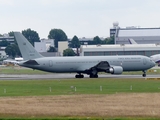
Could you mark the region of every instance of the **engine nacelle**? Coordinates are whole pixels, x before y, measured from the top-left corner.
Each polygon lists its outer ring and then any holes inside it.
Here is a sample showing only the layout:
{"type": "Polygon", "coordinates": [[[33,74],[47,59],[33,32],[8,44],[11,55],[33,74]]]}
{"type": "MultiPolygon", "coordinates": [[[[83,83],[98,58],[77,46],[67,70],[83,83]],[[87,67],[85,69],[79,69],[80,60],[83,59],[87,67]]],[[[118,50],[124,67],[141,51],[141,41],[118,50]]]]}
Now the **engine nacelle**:
{"type": "Polygon", "coordinates": [[[109,73],[114,74],[122,74],[123,70],[124,69],[120,66],[114,66],[109,68],[109,73]]]}

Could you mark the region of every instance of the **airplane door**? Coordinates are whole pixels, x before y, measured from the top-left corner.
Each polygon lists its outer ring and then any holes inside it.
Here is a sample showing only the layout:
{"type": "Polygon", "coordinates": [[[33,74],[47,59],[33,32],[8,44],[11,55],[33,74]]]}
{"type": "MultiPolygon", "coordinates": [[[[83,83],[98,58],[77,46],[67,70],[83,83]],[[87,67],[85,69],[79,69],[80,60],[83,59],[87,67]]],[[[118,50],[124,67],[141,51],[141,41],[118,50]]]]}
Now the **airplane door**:
{"type": "Polygon", "coordinates": [[[53,65],[53,64],[52,60],[49,60],[49,67],[52,67],[53,65]]]}
{"type": "Polygon", "coordinates": [[[143,64],[146,65],[147,63],[147,61],[144,57],[143,62],[143,64]]]}

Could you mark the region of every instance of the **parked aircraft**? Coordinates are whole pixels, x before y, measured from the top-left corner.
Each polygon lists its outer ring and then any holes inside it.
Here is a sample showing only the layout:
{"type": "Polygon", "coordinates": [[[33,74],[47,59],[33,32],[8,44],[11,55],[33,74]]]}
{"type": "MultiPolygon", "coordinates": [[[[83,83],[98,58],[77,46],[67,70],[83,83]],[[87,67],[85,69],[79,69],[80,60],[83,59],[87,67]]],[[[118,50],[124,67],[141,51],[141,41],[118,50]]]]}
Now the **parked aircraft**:
{"type": "Polygon", "coordinates": [[[158,64],[159,67],[160,65],[160,54],[156,54],[151,56],[150,57],[154,62],[158,64]]]}
{"type": "Polygon", "coordinates": [[[34,49],[34,48],[23,35],[19,32],[15,32],[14,34],[24,61],[17,63],[21,66],[22,66],[34,69],[51,72],[58,73],[71,73],[73,72],[78,74],[74,76],[77,78],[82,78],[85,76],[82,74],[87,74],[92,78],[98,78],[98,72],[104,72],[114,74],[122,74],[123,71],[143,71],[143,75],[141,76],[145,77],[146,75],[146,70],[151,68],[155,66],[155,62],[150,59],[149,57],[138,55],[115,56],[86,56],[66,57],[44,57],[34,49]]]}

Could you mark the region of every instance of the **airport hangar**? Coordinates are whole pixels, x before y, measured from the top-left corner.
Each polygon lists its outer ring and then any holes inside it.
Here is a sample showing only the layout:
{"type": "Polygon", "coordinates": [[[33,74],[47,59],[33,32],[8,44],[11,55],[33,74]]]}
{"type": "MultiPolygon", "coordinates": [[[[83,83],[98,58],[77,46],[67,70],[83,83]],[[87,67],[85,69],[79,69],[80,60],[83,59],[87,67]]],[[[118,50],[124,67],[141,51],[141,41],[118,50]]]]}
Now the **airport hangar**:
{"type": "Polygon", "coordinates": [[[148,56],[148,57],[152,55],[159,54],[160,52],[160,44],[146,44],[145,46],[141,44],[118,44],[116,45],[81,45],[80,51],[80,55],[83,56],[102,56],[119,55],[143,55],[148,56]]]}
{"type": "Polygon", "coordinates": [[[118,22],[114,22],[116,23],[113,23],[113,28],[110,29],[110,38],[112,35],[115,39],[115,45],[81,45],[80,50],[80,55],[83,56],[101,56],[118,55],[144,55],[149,57],[149,56],[157,54],[160,54],[160,28],[142,28],[131,26],[132,27],[121,28],[118,26],[118,22]],[[130,38],[134,39],[137,44],[130,44],[128,39],[130,39],[130,38]]]}
{"type": "Polygon", "coordinates": [[[128,40],[129,39],[131,38],[132,39],[138,44],[156,44],[160,43],[160,27],[154,28],[141,28],[136,26],[132,26],[124,28],[119,27],[119,23],[118,22],[114,22],[116,23],[113,23],[113,27],[110,30],[110,37],[113,36],[115,40],[115,44],[130,44],[128,40]]]}

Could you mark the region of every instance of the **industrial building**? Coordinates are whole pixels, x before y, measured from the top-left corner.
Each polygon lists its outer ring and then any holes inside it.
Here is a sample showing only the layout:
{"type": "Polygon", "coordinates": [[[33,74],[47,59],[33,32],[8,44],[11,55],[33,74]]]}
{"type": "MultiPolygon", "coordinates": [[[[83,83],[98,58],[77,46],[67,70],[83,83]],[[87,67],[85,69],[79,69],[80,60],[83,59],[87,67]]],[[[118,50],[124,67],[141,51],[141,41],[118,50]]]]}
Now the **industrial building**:
{"type": "Polygon", "coordinates": [[[116,23],[113,23],[113,28],[110,29],[110,38],[112,35],[115,39],[115,44],[130,44],[128,40],[129,38],[130,40],[130,38],[135,40],[136,43],[137,41],[137,44],[159,44],[160,42],[160,27],[154,28],[141,28],[138,26],[132,26],[124,28],[122,28],[120,27],[118,22],[114,22],[116,23]]]}
{"type": "Polygon", "coordinates": [[[110,29],[110,37],[114,37],[115,39],[115,45],[81,45],[80,51],[80,55],[83,56],[100,56],[117,55],[140,55],[151,56],[156,54],[160,54],[160,28],[142,28],[133,26],[124,28],[119,27],[119,23],[118,22],[114,22],[113,24],[113,28],[110,29]],[[133,39],[137,44],[130,44],[129,39],[133,39]]]}
{"type": "MultiPolygon", "coordinates": [[[[0,42],[5,41],[9,42],[10,44],[14,44],[14,37],[12,36],[7,35],[9,34],[3,34],[3,36],[0,36],[0,42]]],[[[7,54],[6,56],[5,49],[7,47],[2,46],[0,48],[0,61],[7,58],[8,56],[7,54]]]]}
{"type": "Polygon", "coordinates": [[[41,39],[40,42],[34,42],[35,49],[39,52],[47,52],[49,50],[50,46],[53,46],[54,48],[54,39],[41,39]]]}
{"type": "Polygon", "coordinates": [[[83,56],[101,56],[118,55],[142,55],[149,56],[153,55],[158,54],[160,53],[160,44],[147,44],[142,46],[141,44],[119,44],[115,45],[81,45],[80,51],[80,55],[83,56]]]}
{"type": "Polygon", "coordinates": [[[60,56],[63,56],[63,51],[68,48],[68,41],[59,41],[58,44],[58,51],[60,54],[60,56]]]}

